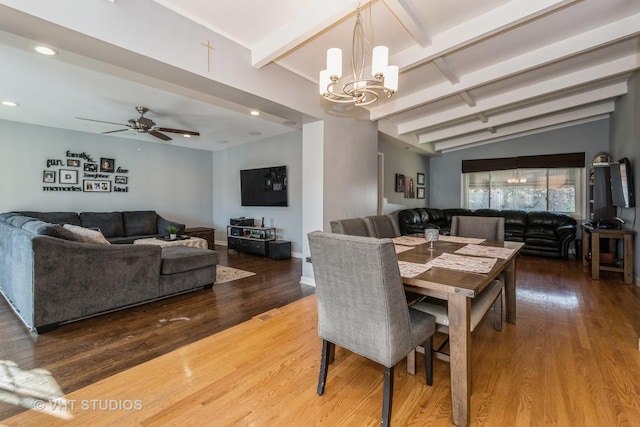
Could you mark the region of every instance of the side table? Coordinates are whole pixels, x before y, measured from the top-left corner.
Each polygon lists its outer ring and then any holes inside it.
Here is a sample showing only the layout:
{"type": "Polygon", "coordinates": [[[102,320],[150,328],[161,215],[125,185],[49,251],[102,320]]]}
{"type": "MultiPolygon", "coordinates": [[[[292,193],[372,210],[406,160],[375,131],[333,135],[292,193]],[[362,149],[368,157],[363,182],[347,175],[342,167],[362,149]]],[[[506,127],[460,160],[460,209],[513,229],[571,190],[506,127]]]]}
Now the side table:
{"type": "Polygon", "coordinates": [[[629,284],[633,283],[633,240],[635,231],[630,229],[599,229],[586,225],[582,225],[583,262],[583,266],[588,266],[589,260],[589,250],[591,253],[590,262],[592,279],[599,280],[600,275],[600,271],[610,271],[623,273],[624,283],[629,284]],[[602,239],[623,240],[623,252],[622,267],[611,265],[601,264],[600,241],[602,239]]]}
{"type": "Polygon", "coordinates": [[[208,244],[208,248],[215,251],[215,229],[207,227],[196,227],[192,228],[185,228],[184,235],[201,238],[206,240],[208,244]]]}

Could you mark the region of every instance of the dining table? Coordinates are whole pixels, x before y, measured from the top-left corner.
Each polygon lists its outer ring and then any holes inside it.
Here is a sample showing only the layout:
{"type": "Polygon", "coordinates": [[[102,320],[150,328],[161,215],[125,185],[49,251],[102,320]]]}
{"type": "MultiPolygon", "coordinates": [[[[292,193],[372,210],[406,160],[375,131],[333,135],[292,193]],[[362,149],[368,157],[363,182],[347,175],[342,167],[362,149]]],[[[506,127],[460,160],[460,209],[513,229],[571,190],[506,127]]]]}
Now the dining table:
{"type": "Polygon", "coordinates": [[[476,297],[495,279],[501,276],[505,287],[505,307],[507,323],[516,324],[516,269],[517,255],[525,244],[520,242],[506,241],[493,241],[452,236],[442,236],[431,245],[423,237],[415,236],[402,236],[394,240],[404,286],[406,291],[447,301],[451,390],[452,420],[455,425],[468,427],[470,420],[471,368],[472,343],[471,338],[471,300],[476,297]]]}

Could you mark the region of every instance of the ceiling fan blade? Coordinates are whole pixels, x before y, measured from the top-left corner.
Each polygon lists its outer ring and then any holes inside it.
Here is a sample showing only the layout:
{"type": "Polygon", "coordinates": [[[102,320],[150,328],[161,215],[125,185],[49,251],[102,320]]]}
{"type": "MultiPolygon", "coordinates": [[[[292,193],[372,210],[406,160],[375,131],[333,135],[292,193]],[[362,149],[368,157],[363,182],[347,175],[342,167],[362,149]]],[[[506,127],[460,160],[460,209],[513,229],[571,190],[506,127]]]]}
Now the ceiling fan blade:
{"type": "Polygon", "coordinates": [[[111,131],[103,132],[100,134],[107,134],[119,132],[130,130],[130,128],[124,128],[126,129],[122,129],[111,131]]]}
{"type": "Polygon", "coordinates": [[[168,136],[163,134],[155,130],[149,130],[148,133],[153,136],[163,140],[166,141],[172,140],[173,139],[168,136]]]}
{"type": "Polygon", "coordinates": [[[89,121],[104,123],[118,125],[123,125],[122,123],[118,123],[106,121],[97,120],[93,119],[86,118],[76,117],[77,119],[89,121]]]}
{"type": "Polygon", "coordinates": [[[168,128],[158,128],[159,131],[175,133],[183,134],[185,135],[198,136],[201,134],[200,133],[196,131],[192,131],[176,129],[168,128]]]}

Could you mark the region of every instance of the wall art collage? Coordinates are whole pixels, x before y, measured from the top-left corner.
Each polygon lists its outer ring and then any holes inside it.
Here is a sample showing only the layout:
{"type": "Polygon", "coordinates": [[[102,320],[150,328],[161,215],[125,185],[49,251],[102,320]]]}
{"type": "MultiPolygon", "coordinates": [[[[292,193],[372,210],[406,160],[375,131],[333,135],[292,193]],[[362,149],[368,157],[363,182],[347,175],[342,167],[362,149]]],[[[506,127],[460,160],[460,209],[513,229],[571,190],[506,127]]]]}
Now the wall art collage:
{"type": "Polygon", "coordinates": [[[43,191],[59,191],[104,193],[117,192],[125,193],[129,191],[128,169],[116,165],[116,159],[101,157],[98,161],[85,152],[77,153],[67,150],[64,159],[47,159],[46,168],[43,172],[43,191]]]}
{"type": "Polygon", "coordinates": [[[425,174],[421,173],[417,173],[415,184],[413,178],[402,174],[395,174],[395,192],[399,192],[404,193],[404,198],[410,198],[425,199],[426,194],[425,191],[425,174]]]}

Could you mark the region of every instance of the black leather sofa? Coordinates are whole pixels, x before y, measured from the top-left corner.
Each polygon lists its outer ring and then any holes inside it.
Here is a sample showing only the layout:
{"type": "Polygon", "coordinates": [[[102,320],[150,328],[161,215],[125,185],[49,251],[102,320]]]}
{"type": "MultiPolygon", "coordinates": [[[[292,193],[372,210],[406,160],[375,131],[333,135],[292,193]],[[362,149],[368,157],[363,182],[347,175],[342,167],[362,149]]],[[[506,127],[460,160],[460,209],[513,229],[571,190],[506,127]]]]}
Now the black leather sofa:
{"type": "Polygon", "coordinates": [[[473,210],[457,208],[452,209],[415,208],[398,211],[398,220],[401,234],[406,235],[416,233],[423,233],[425,228],[440,228],[440,234],[449,234],[452,216],[479,216],[492,217],[499,216],[505,218],[505,240],[512,241],[524,242],[523,254],[544,256],[568,259],[570,243],[575,240],[577,228],[577,221],[567,214],[545,211],[532,211],[483,209],[473,210]]]}

